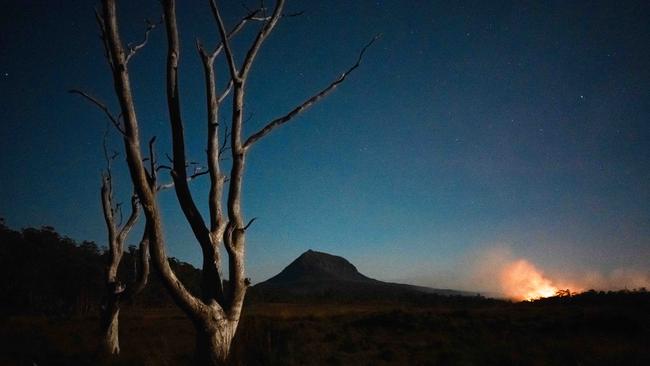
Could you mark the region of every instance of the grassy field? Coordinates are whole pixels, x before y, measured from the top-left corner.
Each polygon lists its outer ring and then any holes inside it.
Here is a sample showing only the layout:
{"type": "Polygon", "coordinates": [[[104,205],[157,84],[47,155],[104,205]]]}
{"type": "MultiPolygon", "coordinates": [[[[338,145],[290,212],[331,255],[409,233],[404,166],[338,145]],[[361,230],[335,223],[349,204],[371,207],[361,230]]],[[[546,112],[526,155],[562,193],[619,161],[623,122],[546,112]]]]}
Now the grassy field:
{"type": "MultiPolygon", "coordinates": [[[[515,304],[500,302],[465,306],[407,306],[395,304],[254,304],[246,308],[234,350],[234,363],[242,365],[650,365],[650,317],[646,304],[592,305],[556,303],[525,303],[515,304]]],[[[97,364],[94,354],[98,319],[93,317],[60,319],[31,317],[12,317],[3,319],[0,336],[3,347],[0,365],[72,365],[97,364]]],[[[120,365],[182,365],[191,363],[194,340],[192,324],[175,308],[150,309],[146,310],[127,308],[122,311],[120,365]]]]}

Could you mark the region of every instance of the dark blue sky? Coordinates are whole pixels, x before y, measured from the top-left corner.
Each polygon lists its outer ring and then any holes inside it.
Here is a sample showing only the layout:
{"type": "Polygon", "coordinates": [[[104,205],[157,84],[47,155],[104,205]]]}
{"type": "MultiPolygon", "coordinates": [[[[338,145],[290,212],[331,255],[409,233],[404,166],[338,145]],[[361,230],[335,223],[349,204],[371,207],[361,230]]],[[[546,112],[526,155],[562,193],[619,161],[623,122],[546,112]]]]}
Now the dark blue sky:
{"type": "MultiPolygon", "coordinates": [[[[461,263],[483,249],[501,245],[550,271],[594,271],[605,274],[621,267],[647,272],[650,268],[650,16],[649,2],[539,1],[508,2],[366,1],[288,1],[288,11],[305,10],[304,16],[284,20],[264,46],[250,79],[248,98],[248,134],[324,86],[355,61],[358,49],[378,32],[384,35],[368,52],[361,67],[326,100],[255,146],[249,156],[245,180],[244,214],[258,219],[248,233],[248,270],[254,282],[268,278],[308,248],[344,255],[371,277],[443,286],[457,286],[461,263]]],[[[87,90],[117,109],[109,73],[94,22],[92,1],[24,1],[10,0],[0,16],[0,98],[3,116],[0,126],[0,214],[13,227],[48,225],[73,238],[106,242],[99,201],[100,173],[103,167],[101,144],[106,119],[95,108],[65,91],[73,86],[87,90]]],[[[198,36],[207,44],[216,43],[218,34],[207,1],[184,1],[178,9],[182,45],[181,74],[182,105],[190,158],[203,162],[206,124],[202,72],[193,41],[198,36]]],[[[164,98],[164,31],[156,29],[147,47],[130,63],[143,139],[157,134],[160,152],[169,151],[169,127],[164,98]]],[[[201,253],[177,205],[173,191],[161,193],[170,255],[198,264],[201,253]]],[[[119,2],[124,41],[140,40],[144,18],[159,18],[158,1],[119,2]]],[[[208,179],[192,182],[195,198],[207,214],[208,179]]],[[[129,177],[123,169],[116,176],[121,201],[128,201],[129,177]]],[[[244,12],[238,2],[225,2],[227,21],[232,25],[244,12]]],[[[238,37],[235,49],[240,58],[254,28],[238,37]]],[[[122,143],[113,132],[110,144],[120,151],[122,143]]],[[[223,83],[227,74],[221,59],[218,79],[223,83]]]]}

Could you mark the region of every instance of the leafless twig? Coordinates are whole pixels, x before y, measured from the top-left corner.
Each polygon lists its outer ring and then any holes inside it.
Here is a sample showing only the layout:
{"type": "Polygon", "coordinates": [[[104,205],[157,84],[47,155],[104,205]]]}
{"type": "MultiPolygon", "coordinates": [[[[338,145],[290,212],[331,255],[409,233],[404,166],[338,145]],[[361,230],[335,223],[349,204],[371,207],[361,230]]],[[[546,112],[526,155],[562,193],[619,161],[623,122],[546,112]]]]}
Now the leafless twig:
{"type": "Polygon", "coordinates": [[[67,92],[74,94],[78,94],[92,103],[104,112],[109,119],[118,131],[124,136],[125,132],[121,126],[118,118],[113,115],[105,104],[93,96],[83,91],[76,89],[72,89],[67,92]]]}
{"type": "Polygon", "coordinates": [[[250,227],[253,222],[258,218],[256,217],[255,217],[251,219],[241,230],[245,231],[246,230],[250,227]]]}
{"type": "MultiPolygon", "coordinates": [[[[195,169],[195,173],[194,173],[186,178],[187,182],[189,182],[201,176],[208,174],[210,172],[207,170],[202,170],[196,171],[195,169]]],[[[173,180],[172,182],[164,184],[158,185],[156,188],[157,191],[160,191],[172,188],[175,186],[173,180]]]]}
{"type": "Polygon", "coordinates": [[[149,35],[152,30],[156,28],[156,26],[162,24],[162,19],[155,23],[154,23],[147,19],[145,19],[146,27],[144,38],[141,43],[134,45],[130,45],[132,44],[127,45],[128,51],[126,56],[125,63],[129,64],[128,63],[133,56],[141,49],[146,45],[149,39],[149,35]]]}

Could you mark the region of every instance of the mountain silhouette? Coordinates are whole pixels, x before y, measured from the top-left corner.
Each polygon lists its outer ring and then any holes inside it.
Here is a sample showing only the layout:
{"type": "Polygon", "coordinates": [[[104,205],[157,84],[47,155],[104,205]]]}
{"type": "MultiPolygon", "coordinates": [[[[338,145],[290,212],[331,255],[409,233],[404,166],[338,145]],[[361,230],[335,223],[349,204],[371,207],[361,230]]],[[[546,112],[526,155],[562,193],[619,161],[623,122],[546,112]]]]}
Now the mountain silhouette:
{"type": "Polygon", "coordinates": [[[335,298],[339,300],[366,300],[379,299],[394,300],[409,298],[416,298],[431,295],[476,295],[472,293],[443,289],[435,289],[426,287],[395,283],[385,282],[370,278],[360,273],[355,266],[346,259],[342,257],[312,250],[308,250],[302,254],[279,273],[271,278],[252,287],[249,293],[253,298],[269,301],[285,301],[335,298]]]}
{"type": "Polygon", "coordinates": [[[266,283],[284,285],[293,283],[308,282],[332,281],[351,282],[362,282],[375,281],[359,273],[356,267],[343,257],[333,255],[321,252],[314,251],[310,249],[302,254],[277,275],[266,281],[266,283]]]}

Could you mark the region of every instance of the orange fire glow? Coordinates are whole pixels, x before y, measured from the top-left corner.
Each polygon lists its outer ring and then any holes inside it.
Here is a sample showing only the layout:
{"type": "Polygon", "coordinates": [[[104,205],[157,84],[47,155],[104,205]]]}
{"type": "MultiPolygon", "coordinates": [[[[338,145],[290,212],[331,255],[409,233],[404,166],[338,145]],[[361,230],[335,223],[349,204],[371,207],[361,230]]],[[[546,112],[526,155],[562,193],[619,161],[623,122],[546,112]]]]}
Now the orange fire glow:
{"type": "Polygon", "coordinates": [[[508,297],[514,300],[531,300],[546,297],[554,296],[560,288],[554,285],[552,281],[544,276],[542,272],[536,268],[533,264],[523,259],[519,259],[505,266],[502,271],[500,281],[503,293],[508,297]]]}

